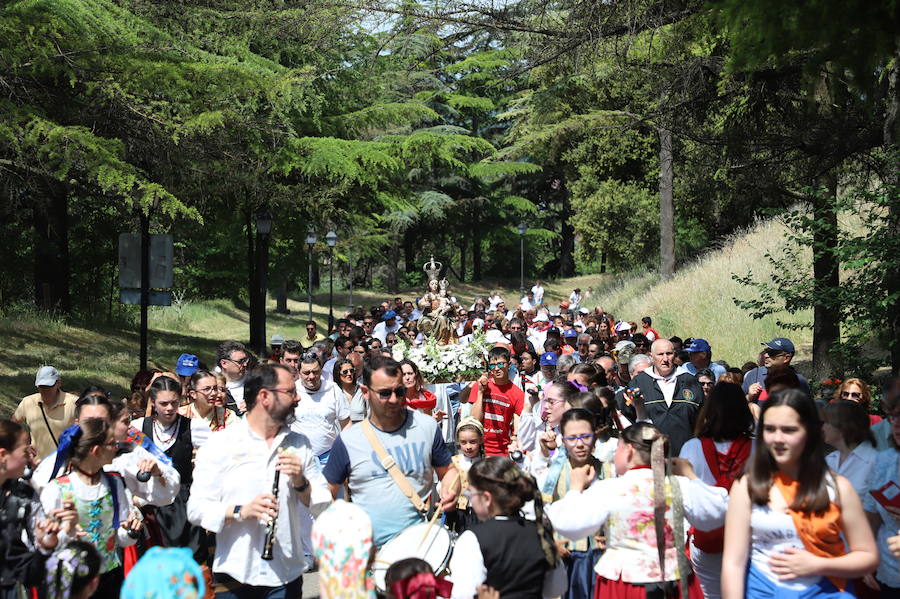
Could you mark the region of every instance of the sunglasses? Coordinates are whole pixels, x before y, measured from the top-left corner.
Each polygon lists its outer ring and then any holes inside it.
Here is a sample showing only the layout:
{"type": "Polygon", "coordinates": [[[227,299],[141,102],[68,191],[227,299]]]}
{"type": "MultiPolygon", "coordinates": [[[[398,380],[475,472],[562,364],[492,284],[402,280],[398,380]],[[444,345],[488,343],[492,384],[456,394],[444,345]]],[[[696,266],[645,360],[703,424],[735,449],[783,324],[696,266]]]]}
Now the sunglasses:
{"type": "Polygon", "coordinates": [[[488,366],[488,370],[501,369],[507,367],[508,363],[504,362],[500,362],[502,363],[489,363],[488,366]]]}
{"type": "Polygon", "coordinates": [[[230,358],[225,359],[241,366],[247,365],[249,362],[249,357],[246,357],[239,360],[235,360],[230,358]]]}
{"type": "Polygon", "coordinates": [[[340,375],[352,375],[355,373],[355,369],[350,369],[348,370],[342,370],[340,371],[340,375]]]}
{"type": "Polygon", "coordinates": [[[711,382],[700,382],[700,385],[704,387],[708,386],[710,387],[714,386],[714,383],[710,381],[711,382]]]}
{"type": "Polygon", "coordinates": [[[399,398],[404,398],[407,392],[407,388],[403,386],[398,386],[400,387],[386,389],[374,390],[382,400],[386,400],[390,399],[394,394],[399,398]]]}
{"type": "Polygon", "coordinates": [[[845,391],[841,393],[841,397],[844,398],[862,399],[862,394],[859,392],[849,392],[845,391]]]}

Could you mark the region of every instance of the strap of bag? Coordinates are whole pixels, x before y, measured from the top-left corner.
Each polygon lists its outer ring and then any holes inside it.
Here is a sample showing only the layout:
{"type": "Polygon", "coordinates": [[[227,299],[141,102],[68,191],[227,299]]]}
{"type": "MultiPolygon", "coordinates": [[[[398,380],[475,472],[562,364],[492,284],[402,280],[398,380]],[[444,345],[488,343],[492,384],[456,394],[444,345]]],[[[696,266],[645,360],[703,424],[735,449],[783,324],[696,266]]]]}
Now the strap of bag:
{"type": "Polygon", "coordinates": [[[42,415],[44,421],[48,431],[56,447],[58,447],[58,442],[55,436],[51,427],[44,409],[43,402],[39,400],[38,404],[40,408],[42,415]]]}
{"type": "Polygon", "coordinates": [[[393,458],[385,449],[378,439],[370,422],[367,418],[361,421],[363,432],[376,454],[382,467],[386,470],[401,491],[412,503],[417,510],[424,513],[427,509],[425,503],[416,492],[393,458]]]}

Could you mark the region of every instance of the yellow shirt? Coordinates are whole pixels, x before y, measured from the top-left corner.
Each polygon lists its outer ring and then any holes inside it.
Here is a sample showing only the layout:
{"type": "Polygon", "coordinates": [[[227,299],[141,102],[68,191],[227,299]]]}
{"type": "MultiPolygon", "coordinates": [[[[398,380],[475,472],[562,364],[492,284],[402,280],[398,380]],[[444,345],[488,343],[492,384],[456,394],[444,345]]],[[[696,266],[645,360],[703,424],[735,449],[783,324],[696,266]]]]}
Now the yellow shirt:
{"type": "Polygon", "coordinates": [[[32,443],[36,451],[39,460],[56,451],[58,439],[64,430],[74,422],[75,406],[78,396],[68,393],[59,389],[56,404],[51,409],[44,406],[40,393],[35,393],[22,399],[13,415],[15,421],[25,424],[30,428],[32,443]]]}

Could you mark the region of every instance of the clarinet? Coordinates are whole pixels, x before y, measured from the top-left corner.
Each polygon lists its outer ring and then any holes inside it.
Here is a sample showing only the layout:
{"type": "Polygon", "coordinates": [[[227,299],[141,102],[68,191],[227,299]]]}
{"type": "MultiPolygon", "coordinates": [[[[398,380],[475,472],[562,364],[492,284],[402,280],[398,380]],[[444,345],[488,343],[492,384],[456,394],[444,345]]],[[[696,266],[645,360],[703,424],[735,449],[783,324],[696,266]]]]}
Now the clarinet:
{"type": "MultiPolygon", "coordinates": [[[[273,547],[275,536],[277,517],[277,511],[276,514],[267,524],[265,540],[261,558],[268,561],[273,560],[273,547]]],[[[279,490],[280,470],[276,470],[274,478],[272,494],[275,499],[277,509],[279,490]]]]}

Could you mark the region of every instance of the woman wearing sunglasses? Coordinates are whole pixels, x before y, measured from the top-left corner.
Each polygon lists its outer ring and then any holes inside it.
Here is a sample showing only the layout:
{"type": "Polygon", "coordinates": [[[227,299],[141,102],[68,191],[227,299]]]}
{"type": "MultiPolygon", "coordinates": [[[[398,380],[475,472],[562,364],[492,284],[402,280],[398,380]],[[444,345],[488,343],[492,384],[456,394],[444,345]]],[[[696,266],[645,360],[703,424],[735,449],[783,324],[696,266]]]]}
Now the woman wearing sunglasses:
{"type": "Polygon", "coordinates": [[[835,402],[843,400],[850,401],[860,404],[864,408],[868,415],[870,427],[883,420],[880,416],[870,413],[871,391],[868,386],[863,380],[856,378],[848,378],[836,390],[831,402],[835,402]]]}

